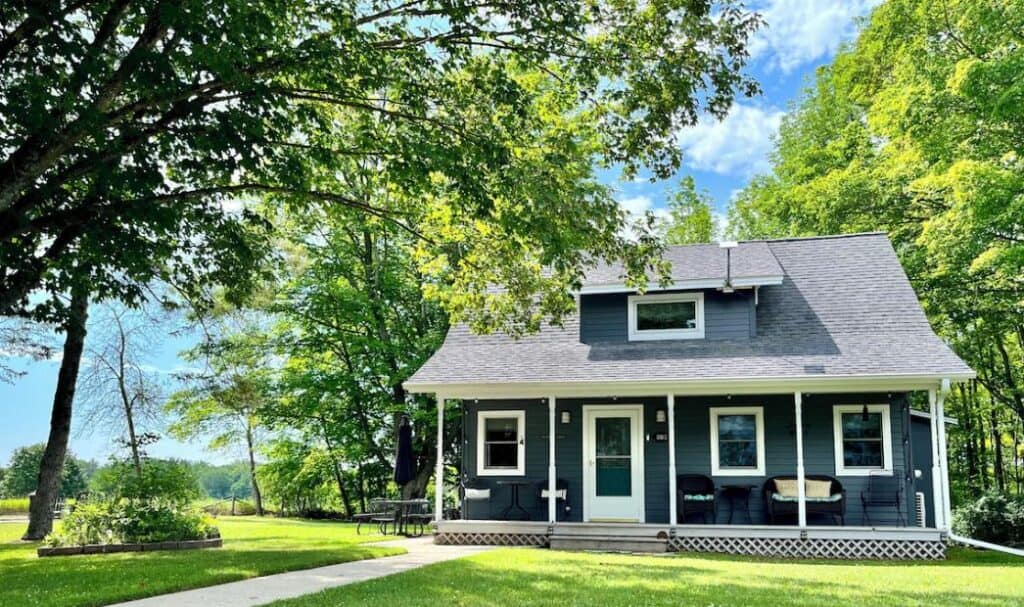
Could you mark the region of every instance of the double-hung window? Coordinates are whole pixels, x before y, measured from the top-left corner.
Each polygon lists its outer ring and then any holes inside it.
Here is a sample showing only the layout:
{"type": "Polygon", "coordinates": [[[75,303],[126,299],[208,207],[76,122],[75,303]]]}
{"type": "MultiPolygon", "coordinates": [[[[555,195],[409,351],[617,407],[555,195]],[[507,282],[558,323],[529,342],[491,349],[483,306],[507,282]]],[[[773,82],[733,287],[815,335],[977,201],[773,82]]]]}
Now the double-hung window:
{"type": "Polygon", "coordinates": [[[714,407],[710,409],[711,456],[712,476],[765,476],[764,407],[714,407]]]}
{"type": "Polygon", "coordinates": [[[521,476],[525,474],[525,411],[479,411],[477,419],[477,474],[481,476],[521,476]]]}
{"type": "Polygon", "coordinates": [[[628,297],[628,336],[631,341],[673,339],[698,339],[704,337],[703,293],[681,293],[677,294],[638,295],[628,297]]]}
{"type": "Polygon", "coordinates": [[[890,409],[888,404],[870,405],[838,405],[834,407],[835,461],[836,474],[849,476],[866,475],[876,471],[892,471],[892,453],[890,419],[890,409]]]}

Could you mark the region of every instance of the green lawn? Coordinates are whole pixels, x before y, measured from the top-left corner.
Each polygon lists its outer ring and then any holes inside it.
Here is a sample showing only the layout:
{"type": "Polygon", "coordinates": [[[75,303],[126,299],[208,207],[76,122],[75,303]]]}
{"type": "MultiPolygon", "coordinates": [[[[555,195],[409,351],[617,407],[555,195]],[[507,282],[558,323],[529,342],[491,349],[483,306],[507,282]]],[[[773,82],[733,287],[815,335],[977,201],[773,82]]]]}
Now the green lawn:
{"type": "Polygon", "coordinates": [[[401,553],[400,549],[360,546],[361,542],[380,540],[380,536],[356,536],[354,524],[269,519],[245,518],[219,518],[218,525],[224,539],[224,548],[211,550],[36,558],[35,545],[18,541],[25,524],[0,524],[0,605],[5,607],[32,606],[91,606],[237,580],[273,573],[401,553]]]}
{"type": "Polygon", "coordinates": [[[753,605],[826,607],[880,605],[926,605],[930,607],[953,605],[1024,605],[1024,559],[989,553],[954,551],[948,562],[932,563],[771,561],[748,558],[701,555],[645,556],[570,553],[533,549],[501,549],[463,559],[274,604],[279,607],[394,606],[480,605],[487,606],[596,605],[601,607],[650,605],[747,606],[753,605]]]}

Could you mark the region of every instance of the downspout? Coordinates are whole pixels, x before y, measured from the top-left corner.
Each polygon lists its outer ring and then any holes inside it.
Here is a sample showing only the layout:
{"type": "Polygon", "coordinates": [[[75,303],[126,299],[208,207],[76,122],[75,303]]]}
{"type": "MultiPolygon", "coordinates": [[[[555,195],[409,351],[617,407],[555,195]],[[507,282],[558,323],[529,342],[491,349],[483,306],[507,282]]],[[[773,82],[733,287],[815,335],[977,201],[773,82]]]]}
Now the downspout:
{"type": "Polygon", "coordinates": [[[1020,557],[1024,557],[1024,550],[1012,548],[979,540],[964,537],[950,533],[948,537],[951,541],[979,548],[1000,552],[1020,557]]]}

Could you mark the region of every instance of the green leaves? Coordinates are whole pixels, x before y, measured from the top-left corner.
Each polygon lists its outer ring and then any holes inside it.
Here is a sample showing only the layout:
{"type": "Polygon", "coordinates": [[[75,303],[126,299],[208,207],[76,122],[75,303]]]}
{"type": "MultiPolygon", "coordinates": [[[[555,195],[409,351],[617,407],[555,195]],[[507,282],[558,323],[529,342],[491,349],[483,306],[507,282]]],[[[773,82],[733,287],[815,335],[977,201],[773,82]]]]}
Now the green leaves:
{"type": "Polygon", "coordinates": [[[538,299],[542,315],[557,321],[568,307],[567,291],[595,259],[626,258],[633,280],[658,263],[650,240],[636,245],[617,237],[623,222],[609,196],[591,179],[590,166],[621,164],[628,175],[644,164],[664,176],[679,163],[673,134],[705,112],[722,115],[736,94],[750,94],[756,87],[743,73],[746,41],[760,21],[730,1],[714,6],[682,0],[601,4],[564,0],[480,5],[474,2],[228,1],[212,4],[192,0],[160,3],[49,3],[39,18],[14,5],[0,9],[0,27],[26,35],[4,38],[0,59],[0,265],[0,310],[60,321],[60,296],[74,282],[88,282],[98,299],[117,298],[134,305],[145,297],[144,284],[155,279],[172,282],[192,300],[207,305],[217,284],[243,295],[261,282],[273,242],[267,218],[317,205],[355,209],[414,233],[424,244],[417,257],[437,286],[437,294],[454,314],[482,329],[535,330],[539,320],[526,302],[538,299]],[[375,166],[388,174],[387,196],[372,195],[357,183],[375,166]],[[253,195],[265,198],[260,214],[224,212],[253,195]],[[509,295],[500,302],[485,292],[491,281],[510,283],[509,295]],[[491,309],[473,319],[479,306],[491,309]]]}
{"type": "MultiPolygon", "coordinates": [[[[1020,155],[1024,140],[1021,36],[1024,4],[1018,0],[954,1],[936,0],[890,0],[875,10],[855,44],[837,57],[833,65],[820,70],[813,85],[783,123],[770,174],[756,179],[740,194],[730,213],[730,228],[739,236],[754,237],[887,230],[935,328],[978,373],[984,394],[996,407],[1010,407],[1020,423],[1024,418],[1024,279],[1024,168],[1020,155]]],[[[964,411],[969,416],[980,399],[974,392],[964,411]]],[[[993,440],[1001,440],[992,413],[993,440]]],[[[953,407],[968,401],[958,395],[953,407]]]]}

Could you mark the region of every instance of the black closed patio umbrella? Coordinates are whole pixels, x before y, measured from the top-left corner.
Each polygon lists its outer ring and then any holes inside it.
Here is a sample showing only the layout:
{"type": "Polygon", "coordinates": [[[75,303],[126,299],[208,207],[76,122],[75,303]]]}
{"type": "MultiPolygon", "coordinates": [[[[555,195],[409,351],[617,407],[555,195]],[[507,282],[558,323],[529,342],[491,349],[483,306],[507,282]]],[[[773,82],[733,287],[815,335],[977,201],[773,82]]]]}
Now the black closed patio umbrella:
{"type": "Polygon", "coordinates": [[[407,416],[403,416],[399,426],[395,465],[394,472],[394,482],[401,488],[415,477],[416,470],[415,461],[412,448],[412,428],[409,420],[407,416]]]}

